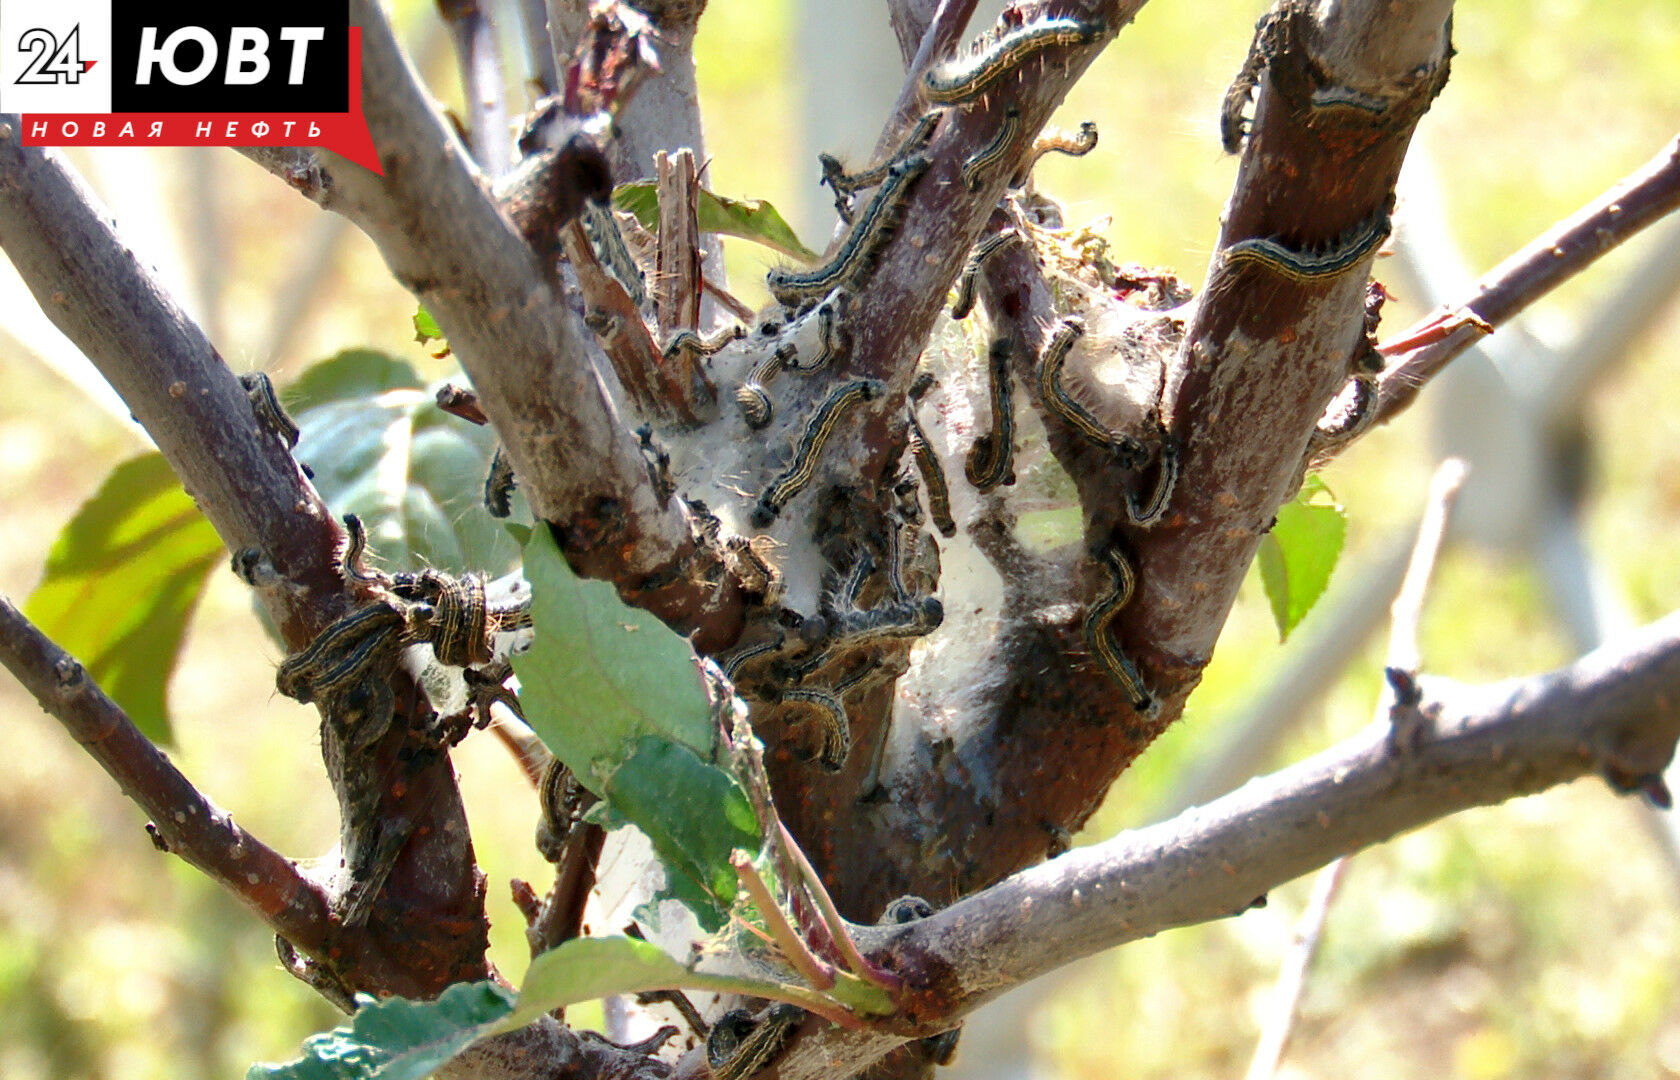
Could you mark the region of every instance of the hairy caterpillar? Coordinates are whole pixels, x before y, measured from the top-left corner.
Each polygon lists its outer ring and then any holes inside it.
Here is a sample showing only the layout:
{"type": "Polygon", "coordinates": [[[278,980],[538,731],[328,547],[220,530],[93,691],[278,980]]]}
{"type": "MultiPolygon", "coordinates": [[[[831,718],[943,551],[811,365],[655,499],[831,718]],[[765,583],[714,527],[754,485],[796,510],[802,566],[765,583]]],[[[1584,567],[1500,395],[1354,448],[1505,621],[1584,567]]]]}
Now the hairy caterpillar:
{"type": "Polygon", "coordinates": [[[250,400],[253,412],[260,425],[279,436],[288,449],[296,448],[300,430],[281,405],[270,377],[261,371],[239,375],[239,382],[250,400]]]}
{"type": "Polygon", "coordinates": [[[1017,187],[1024,185],[1040,158],[1052,152],[1059,153],[1072,157],[1083,157],[1097,147],[1099,139],[1098,128],[1094,121],[1081,122],[1077,135],[1055,130],[1043,135],[1035,141],[1024,166],[1010,186],[1017,187]]]}
{"type": "Polygon", "coordinates": [[[885,178],[839,250],[827,264],[810,272],[796,273],[784,270],[773,270],[767,275],[766,283],[773,296],[786,307],[795,308],[814,302],[842,286],[855,292],[871,270],[875,260],[891,238],[898,225],[911,187],[929,167],[929,159],[917,153],[891,164],[885,178]]]}
{"type": "Polygon", "coordinates": [[[1392,231],[1390,217],[1386,209],[1320,252],[1303,251],[1269,238],[1252,238],[1232,244],[1224,249],[1223,258],[1227,265],[1253,263],[1298,284],[1318,284],[1336,277],[1354,268],[1376,249],[1392,231]]]}
{"type": "Polygon", "coordinates": [[[952,104],[966,101],[985,91],[1006,73],[1016,68],[1034,53],[1048,47],[1085,45],[1096,40],[1107,29],[1101,22],[1085,22],[1069,17],[1051,17],[1019,28],[1004,34],[983,51],[962,60],[949,62],[933,69],[924,78],[924,89],[930,102],[941,104],[952,104]]]}
{"type": "Polygon", "coordinates": [[[1063,321],[1041,354],[1037,372],[1038,390],[1044,407],[1087,440],[1111,451],[1123,465],[1134,468],[1144,463],[1149,455],[1146,448],[1135,438],[1109,429],[1098,421],[1095,416],[1067,393],[1061,382],[1060,373],[1068,353],[1084,331],[1084,320],[1070,316],[1063,321]]]}
{"type": "Polygon", "coordinates": [[[1127,558],[1118,547],[1112,545],[1097,553],[1097,558],[1111,577],[1111,590],[1089,607],[1083,626],[1088,645],[1111,677],[1121,686],[1136,711],[1148,714],[1154,707],[1154,699],[1146,688],[1136,667],[1115,644],[1110,633],[1110,624],[1132,596],[1135,588],[1135,572],[1127,558]]]}
{"type": "Polygon", "coordinates": [[[981,173],[1003,159],[1020,125],[1020,110],[1012,105],[1005,109],[1004,118],[992,140],[964,161],[960,172],[961,178],[966,188],[971,192],[979,190],[981,173]]]}
{"type": "Polygon", "coordinates": [[[1009,364],[1012,348],[1011,338],[1002,337],[993,341],[988,351],[988,370],[990,405],[992,412],[992,430],[976,439],[965,460],[965,476],[982,493],[1000,485],[1013,482],[1012,460],[1013,452],[1013,410],[1009,364]]]}
{"type": "Polygon", "coordinates": [[[820,183],[829,186],[834,193],[836,209],[841,219],[849,224],[852,220],[851,196],[857,191],[881,184],[893,163],[921,150],[930,142],[935,129],[946,112],[942,109],[935,109],[921,115],[889,158],[878,166],[853,174],[846,173],[843,165],[837,158],[825,153],[819,155],[819,164],[823,174],[820,183]]]}
{"type": "Polygon", "coordinates": [[[885,385],[877,379],[862,379],[849,382],[836,389],[817,407],[803,431],[797,444],[792,464],[761,493],[750,519],[754,527],[765,528],[772,523],[785,505],[809,484],[814,474],[818,456],[844,414],[860,403],[876,398],[884,391],[885,385]]]}

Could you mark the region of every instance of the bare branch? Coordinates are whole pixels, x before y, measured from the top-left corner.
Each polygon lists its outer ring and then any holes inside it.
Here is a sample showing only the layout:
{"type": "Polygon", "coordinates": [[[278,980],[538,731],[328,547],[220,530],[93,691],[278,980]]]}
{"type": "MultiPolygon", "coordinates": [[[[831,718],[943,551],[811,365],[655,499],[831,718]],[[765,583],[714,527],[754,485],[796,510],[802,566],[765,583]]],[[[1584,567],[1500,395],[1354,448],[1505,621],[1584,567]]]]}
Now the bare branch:
{"type": "MultiPolygon", "coordinates": [[[[1080,957],[1169,929],[1239,913],[1269,890],[1333,859],[1472,806],[1491,805],[1599,771],[1624,791],[1666,767],[1680,732],[1680,702],[1669,691],[1680,674],[1680,615],[1675,613],[1554,673],[1483,686],[1429,680],[1422,709],[1433,721],[1409,750],[1394,750],[1383,727],[1376,726],[1306,761],[1259,780],[1209,805],[1031,869],[906,929],[907,939],[928,945],[926,971],[949,970],[941,986],[974,1003],[1080,957]]],[[[915,957],[901,946],[895,950],[907,964],[915,957]]]]}
{"type": "Polygon", "coordinates": [[[286,443],[257,423],[244,388],[202,332],[125,245],[94,196],[55,151],[20,145],[21,123],[13,115],[0,120],[0,242],[48,317],[93,361],[143,425],[230,550],[255,549],[274,569],[274,585],[258,591],[284,638],[295,649],[335,616],[342,585],[333,558],[340,530],[292,458],[286,443]]]}
{"type": "Polygon", "coordinates": [[[510,166],[512,136],[506,99],[502,59],[494,25],[487,10],[476,0],[437,0],[437,8],[447,27],[457,59],[466,111],[466,127],[474,158],[491,178],[502,176],[510,166]]]}
{"type": "Polygon", "coordinates": [[[1391,632],[1387,664],[1414,673],[1419,672],[1421,661],[1418,640],[1418,627],[1427,590],[1445,535],[1453,503],[1465,479],[1466,467],[1461,459],[1449,458],[1438,467],[1431,482],[1427,507],[1401,587],[1391,607],[1391,632]]]}
{"type": "Polygon", "coordinates": [[[1640,168],[1567,219],[1552,227],[1485,275],[1465,302],[1430,315],[1392,344],[1385,344],[1384,352],[1397,359],[1382,375],[1376,421],[1388,422],[1411,405],[1420,388],[1491,329],[1500,326],[1632,236],[1680,206],[1680,141],[1678,137],[1640,168]]]}
{"type": "Polygon", "coordinates": [[[148,828],[160,849],[176,854],[235,895],[273,929],[307,952],[324,952],[332,932],[326,895],[286,858],[253,837],[200,793],[102,690],[76,660],[46,637],[6,597],[0,597],[0,660],[137,805],[153,819],[148,828]]]}
{"type": "Polygon", "coordinates": [[[1492,805],[1599,771],[1624,791],[1665,768],[1680,734],[1680,702],[1669,691],[1680,674],[1680,616],[1677,612],[1554,673],[1481,687],[1432,680],[1423,708],[1433,722],[1406,751],[1392,747],[1386,725],[1376,725],[1333,748],[1166,822],[1130,832],[1027,870],[927,918],[896,929],[854,927],[864,951],[905,978],[904,1017],[918,1026],[896,1034],[826,1029],[796,1045],[778,1064],[779,1080],[810,1080],[831,1075],[836,1060],[859,1069],[910,1037],[929,1035],[1009,989],[1086,956],[1170,929],[1240,914],[1274,888],[1343,856],[1470,807],[1492,805]]]}
{"type": "MultiPolygon", "coordinates": [[[[18,146],[16,117],[0,122],[0,242],[53,321],[90,357],[133,410],[219,534],[240,556],[289,648],[299,649],[344,609],[348,599],[335,556],[341,532],[291,456],[286,438],[258,422],[247,392],[205,338],[126,247],[80,182],[54,152],[18,146]]],[[[378,767],[352,777],[328,764],[343,810],[359,798],[361,813],[344,815],[344,841],[381,822],[400,823],[384,832],[393,859],[387,883],[363,929],[336,934],[330,956],[313,952],[312,959],[351,978],[349,988],[421,994],[485,974],[482,896],[452,768],[444,755],[414,752],[406,724],[394,724],[368,756],[378,767]],[[453,928],[445,940],[416,941],[412,925],[432,918],[453,928]]],[[[416,700],[411,685],[397,689],[410,706],[416,700]]]]}

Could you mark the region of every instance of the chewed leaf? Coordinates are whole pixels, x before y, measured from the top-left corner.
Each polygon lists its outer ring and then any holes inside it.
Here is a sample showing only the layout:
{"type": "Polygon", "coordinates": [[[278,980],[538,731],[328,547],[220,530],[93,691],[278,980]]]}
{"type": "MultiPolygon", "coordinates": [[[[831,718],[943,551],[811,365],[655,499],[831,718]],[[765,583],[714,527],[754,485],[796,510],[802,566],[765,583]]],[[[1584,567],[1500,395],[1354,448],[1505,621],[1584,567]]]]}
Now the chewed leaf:
{"type": "Polygon", "coordinates": [[[605,798],[605,784],[645,734],[684,745],[709,760],[717,730],[691,647],[650,613],[624,604],[610,583],[577,579],[545,528],[535,528],[525,551],[525,574],[532,587],[535,640],[531,648],[513,661],[522,686],[521,699],[533,729],[584,785],[605,798]]]}
{"type": "Polygon", "coordinates": [[[451,985],[435,1002],[418,1002],[396,997],[380,1002],[364,997],[350,1024],[306,1039],[301,1057],[285,1064],[256,1064],[248,1070],[246,1080],[422,1080],[481,1037],[499,1029],[514,1007],[514,995],[491,981],[451,985]]]}
{"type": "Polygon", "coordinates": [[[737,849],[755,852],[761,847],[761,834],[755,812],[738,782],[727,771],[702,761],[691,748],[645,735],[607,780],[606,793],[609,804],[648,836],[667,871],[669,895],[686,903],[707,930],[716,930],[725,920],[738,886],[730,855],[737,849]],[[684,880],[671,881],[671,874],[684,880]],[[707,903],[696,903],[702,895],[707,903]]]}
{"type": "Polygon", "coordinates": [[[24,606],[28,616],[47,634],[82,662],[90,674],[152,740],[166,743],[171,738],[166,689],[179,655],[188,620],[199,599],[210,569],[223,561],[222,543],[159,453],[149,453],[118,466],[58,536],[50,552],[43,581],[24,606]]]}
{"type": "MultiPolygon", "coordinates": [[[[819,262],[820,256],[803,245],[793,230],[772,204],[764,200],[737,200],[724,198],[702,188],[699,199],[698,222],[700,231],[733,236],[753,241],[785,255],[810,263],[819,262]]],[[[659,215],[658,199],[654,183],[650,181],[636,181],[617,186],[613,194],[614,207],[620,211],[633,214],[644,227],[657,231],[659,215]]]]}
{"type": "Polygon", "coordinates": [[[1320,478],[1309,475],[1297,497],[1279,509],[1275,526],[1262,540],[1258,554],[1260,573],[1282,640],[1286,639],[1323,593],[1343,547],[1346,533],[1346,513],[1320,478]]]}
{"type": "Polygon", "coordinates": [[[527,720],[553,753],[618,816],[646,833],[665,869],[667,886],[660,896],[680,900],[708,930],[721,926],[737,887],[729,856],[737,848],[757,852],[762,834],[755,814],[736,778],[715,763],[721,733],[690,646],[651,614],[624,604],[609,583],[577,579],[545,528],[536,528],[525,550],[525,575],[531,583],[535,637],[530,650],[513,658],[527,720]]]}

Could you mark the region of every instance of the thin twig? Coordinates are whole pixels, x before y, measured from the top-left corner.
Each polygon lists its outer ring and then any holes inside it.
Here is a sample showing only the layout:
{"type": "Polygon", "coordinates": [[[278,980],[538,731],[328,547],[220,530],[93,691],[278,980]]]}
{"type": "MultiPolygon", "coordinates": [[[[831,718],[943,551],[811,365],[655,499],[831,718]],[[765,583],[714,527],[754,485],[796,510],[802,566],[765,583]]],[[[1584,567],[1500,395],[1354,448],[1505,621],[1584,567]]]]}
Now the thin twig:
{"type": "Polygon", "coordinates": [[[1552,227],[1485,275],[1468,299],[1430,314],[1401,335],[1402,340],[1419,339],[1423,342],[1400,353],[1381,378],[1376,420],[1385,423],[1409,407],[1421,387],[1487,332],[1483,327],[1499,327],[1637,233],[1680,206],[1680,141],[1678,137],[1644,165],[1567,219],[1552,227]]]}
{"type": "Polygon", "coordinates": [[[1341,858],[1328,865],[1317,876],[1308,904],[1298,920],[1291,948],[1285,958],[1274,993],[1272,1005],[1245,1080],[1273,1080],[1292,1033],[1307,973],[1316,954],[1331,905],[1338,893],[1349,859],[1341,858]]]}
{"type": "Polygon", "coordinates": [[[1391,632],[1386,665],[1417,673],[1421,662],[1418,638],[1418,627],[1426,594],[1445,536],[1453,504],[1467,474],[1467,467],[1460,458],[1448,458],[1439,465],[1431,480],[1427,506],[1401,587],[1391,607],[1391,632]]]}
{"type": "MultiPolygon", "coordinates": [[[[1445,537],[1452,506],[1465,478],[1466,466],[1460,459],[1449,458],[1438,467],[1431,481],[1428,503],[1400,589],[1391,606],[1391,633],[1388,652],[1388,669],[1409,673],[1414,679],[1420,664],[1418,627],[1426,594],[1445,537]]],[[[1291,1037],[1307,975],[1318,947],[1330,909],[1352,855],[1336,859],[1319,872],[1308,904],[1297,925],[1294,941],[1281,969],[1270,1010],[1247,1074],[1247,1080],[1273,1080],[1291,1037]]],[[[1395,716],[1401,706],[1392,680],[1385,685],[1378,716],[1395,716]]]]}
{"type": "Polygon", "coordinates": [[[301,874],[293,862],[250,835],[200,793],[89,676],[81,664],[44,635],[6,598],[0,595],[0,661],[37,699],[45,712],[57,719],[85,750],[152,819],[153,841],[208,875],[256,912],[264,922],[298,948],[318,955],[326,949],[331,931],[327,898],[320,888],[301,874]]]}
{"type": "Polygon", "coordinates": [[[447,26],[458,64],[467,115],[467,129],[474,156],[487,175],[494,179],[504,174],[511,163],[511,131],[505,97],[503,67],[495,29],[486,6],[472,0],[438,0],[437,9],[447,26]]]}
{"type": "Polygon", "coordinates": [[[834,975],[828,964],[813,955],[783,914],[762,878],[753,866],[751,858],[744,853],[738,851],[731,861],[739,879],[759,911],[771,936],[789,963],[810,985],[825,990],[833,986],[835,981],[834,975]]]}
{"type": "Polygon", "coordinates": [[[846,929],[846,924],[822,880],[795,839],[779,819],[777,823],[781,842],[793,860],[808,891],[814,900],[827,925],[830,936],[848,969],[860,978],[888,990],[896,990],[901,982],[898,978],[863,957],[846,929]]]}

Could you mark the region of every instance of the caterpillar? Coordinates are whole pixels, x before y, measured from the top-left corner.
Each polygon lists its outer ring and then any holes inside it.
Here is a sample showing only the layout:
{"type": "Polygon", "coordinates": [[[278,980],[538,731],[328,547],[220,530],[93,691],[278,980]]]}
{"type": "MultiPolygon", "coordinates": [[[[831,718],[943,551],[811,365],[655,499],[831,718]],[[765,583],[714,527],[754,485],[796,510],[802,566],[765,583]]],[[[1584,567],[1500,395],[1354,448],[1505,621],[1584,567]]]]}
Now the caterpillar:
{"type": "Polygon", "coordinates": [[[1016,68],[1035,52],[1051,47],[1084,45],[1095,41],[1107,29],[1102,22],[1085,22],[1069,17],[1051,17],[1019,28],[1004,34],[985,50],[962,60],[948,62],[930,70],[924,79],[924,90],[929,101],[938,104],[953,104],[967,101],[985,91],[1006,73],[1016,68]]]}
{"type": "Polygon", "coordinates": [[[964,161],[959,174],[967,190],[973,192],[979,190],[981,173],[1002,160],[1006,154],[1020,124],[1020,113],[1017,107],[1010,105],[1005,110],[1003,120],[992,140],[964,161]]]}
{"type": "Polygon", "coordinates": [[[1052,152],[1064,154],[1071,157],[1083,157],[1097,147],[1099,139],[1098,128],[1094,121],[1081,122],[1077,135],[1057,130],[1046,134],[1035,141],[1024,165],[1011,186],[1019,187],[1024,185],[1040,158],[1052,152]]]}
{"type": "Polygon", "coordinates": [[[652,425],[644,424],[637,428],[638,448],[642,454],[649,479],[661,509],[665,507],[676,490],[670,476],[670,454],[655,441],[652,425]]]}
{"type": "Polygon", "coordinates": [[[748,426],[756,430],[767,426],[773,418],[773,407],[766,388],[769,381],[795,359],[797,354],[792,344],[788,343],[781,346],[754,366],[748,377],[737,390],[735,396],[748,426]]]}
{"type": "Polygon", "coordinates": [[[672,334],[662,349],[662,357],[667,360],[673,360],[682,352],[686,351],[694,355],[711,356],[729,344],[747,336],[746,328],[739,323],[732,323],[720,329],[710,337],[705,337],[693,330],[683,329],[672,334]]]}
{"type": "Polygon", "coordinates": [[[971,312],[975,298],[978,275],[986,262],[1006,244],[1019,238],[1019,234],[1011,228],[987,236],[978,243],[971,253],[958,280],[957,295],[951,311],[951,319],[958,320],[965,318],[971,312]]]}
{"type": "Polygon", "coordinates": [[[852,220],[851,196],[857,191],[875,186],[881,183],[893,163],[921,150],[929,143],[938,124],[945,114],[945,109],[935,109],[921,115],[889,158],[878,166],[853,174],[846,174],[843,163],[827,153],[819,154],[819,165],[822,171],[821,184],[829,186],[835,195],[836,210],[842,220],[850,224],[852,220]]]}
{"type": "Polygon", "coordinates": [[[1039,395],[1044,407],[1088,441],[1111,451],[1123,466],[1135,468],[1147,461],[1148,450],[1135,438],[1109,429],[1100,423],[1093,414],[1068,394],[1061,383],[1060,374],[1068,352],[1084,332],[1083,319],[1070,316],[1064,320],[1042,352],[1037,369],[1039,395]]]}
{"type": "Polygon", "coordinates": [[[756,1016],[743,1009],[732,1010],[716,1021],[706,1038],[706,1055],[713,1080],[746,1080],[769,1064],[782,1049],[805,1014],[798,1006],[777,1002],[756,1016]]]}
{"type": "Polygon", "coordinates": [[[1147,500],[1140,500],[1134,491],[1128,490],[1126,494],[1126,505],[1129,519],[1133,525],[1146,528],[1158,523],[1163,516],[1177,482],[1179,473],[1180,457],[1178,447],[1162,427],[1160,433],[1160,450],[1156,479],[1147,500]]]}
{"type": "Polygon", "coordinates": [[[992,430],[976,439],[965,460],[965,474],[970,483],[983,492],[1014,481],[1012,466],[1013,446],[1013,408],[1009,365],[1012,349],[1011,338],[1001,337],[991,343],[988,353],[988,371],[990,404],[992,412],[992,430]]]}
{"type": "Polygon", "coordinates": [[[785,635],[778,633],[776,637],[741,648],[730,654],[721,665],[721,669],[732,683],[736,681],[740,672],[750,661],[781,651],[785,646],[785,635]]]}
{"type": "Polygon", "coordinates": [[[795,703],[810,706],[817,718],[822,731],[822,745],[817,761],[827,772],[838,772],[843,768],[850,749],[849,723],[841,700],[831,691],[813,687],[795,687],[782,690],[780,696],[783,703],[795,703]]]}
{"type": "Polygon", "coordinates": [[[809,272],[799,273],[777,269],[767,274],[766,283],[771,293],[784,307],[795,308],[817,301],[837,288],[844,287],[856,291],[873,267],[874,262],[897,228],[911,187],[929,167],[930,159],[918,153],[891,163],[886,176],[840,248],[827,264],[809,272]]]}
{"type": "Polygon", "coordinates": [[[792,464],[762,492],[749,520],[757,528],[767,528],[788,502],[808,485],[813,477],[818,456],[844,414],[860,403],[875,399],[886,389],[880,380],[862,379],[849,382],[836,389],[817,407],[803,431],[797,444],[792,464]]]}
{"type": "Polygon", "coordinates": [[[483,502],[488,513],[495,518],[508,518],[511,514],[511,497],[518,484],[504,446],[498,445],[492,457],[484,485],[483,502]]]}
{"type": "Polygon", "coordinates": [[[1096,554],[1098,559],[1111,578],[1111,590],[1090,606],[1084,621],[1083,628],[1088,645],[1108,673],[1127,695],[1134,709],[1140,713],[1151,713],[1155,706],[1154,698],[1146,688],[1136,667],[1114,643],[1109,627],[1119,612],[1130,600],[1135,590],[1135,572],[1126,556],[1117,546],[1111,545],[1096,554]]]}
{"type": "Polygon", "coordinates": [[[643,273],[631,255],[612,208],[587,201],[579,218],[585,234],[599,262],[623,288],[637,308],[645,308],[649,302],[643,273]]]}
{"type": "Polygon", "coordinates": [[[931,519],[941,534],[948,538],[955,535],[957,528],[952,512],[948,487],[942,466],[932,449],[913,411],[910,411],[908,445],[926,489],[931,519]]]}
{"type": "Polygon", "coordinates": [[[276,676],[276,686],[280,693],[306,704],[315,699],[317,689],[324,682],[334,686],[340,685],[357,670],[365,669],[371,658],[371,647],[386,641],[387,631],[404,628],[406,621],[403,613],[392,603],[382,600],[367,605],[327,627],[302,651],[286,658],[279,666],[276,676]],[[345,642],[367,635],[358,646],[329,667],[326,659],[340,655],[345,642]]]}
{"type": "Polygon", "coordinates": [[[239,382],[249,398],[253,412],[260,425],[279,436],[289,450],[295,448],[299,439],[299,429],[281,405],[271,379],[265,372],[251,372],[239,376],[239,382]]]}
{"type": "Polygon", "coordinates": [[[1250,238],[1230,245],[1224,249],[1223,258],[1227,265],[1253,263],[1297,284],[1310,285],[1322,283],[1349,271],[1359,264],[1389,236],[1391,229],[1390,216],[1386,209],[1322,251],[1316,252],[1304,251],[1268,238],[1250,238]]]}

